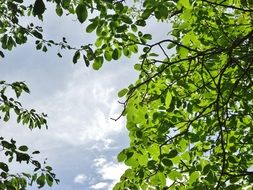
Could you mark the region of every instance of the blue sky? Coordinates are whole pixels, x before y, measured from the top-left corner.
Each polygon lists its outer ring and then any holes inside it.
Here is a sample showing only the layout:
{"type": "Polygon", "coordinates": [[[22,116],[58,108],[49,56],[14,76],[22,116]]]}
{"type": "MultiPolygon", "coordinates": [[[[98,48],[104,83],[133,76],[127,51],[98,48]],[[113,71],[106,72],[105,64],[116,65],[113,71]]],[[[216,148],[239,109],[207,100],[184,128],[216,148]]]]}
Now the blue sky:
{"type": "Polygon", "coordinates": [[[1,125],[0,131],[3,136],[16,139],[18,143],[30,145],[32,149],[41,151],[41,159],[47,157],[61,181],[60,185],[52,189],[91,189],[100,186],[104,189],[115,180],[115,176],[119,176],[124,167],[116,162],[115,158],[118,152],[128,144],[127,133],[124,128],[124,121],[113,122],[109,117],[115,117],[119,114],[121,109],[117,102],[117,91],[123,87],[126,82],[130,80],[129,69],[123,65],[105,68],[98,72],[96,72],[86,68],[81,64],[73,66],[69,61],[60,60],[64,63],[57,63],[57,59],[55,55],[41,54],[34,56],[33,48],[29,46],[19,48],[7,55],[1,66],[0,72],[1,78],[10,82],[18,80],[25,81],[30,87],[31,91],[31,95],[24,95],[21,100],[24,107],[34,108],[40,112],[44,112],[48,114],[49,130],[36,130],[31,131],[24,127],[18,126],[13,122],[1,125]]]}
{"type": "MultiPolygon", "coordinates": [[[[113,184],[117,181],[122,173],[127,167],[117,162],[116,157],[120,150],[128,146],[128,134],[124,127],[124,119],[115,122],[109,119],[112,117],[117,117],[122,109],[118,103],[117,92],[136,80],[137,76],[133,69],[133,65],[137,60],[131,60],[123,59],[119,62],[114,62],[107,64],[99,71],[95,71],[90,68],[86,68],[84,63],[72,64],[72,53],[64,52],[62,60],[57,57],[57,48],[52,48],[46,53],[36,51],[32,40],[25,45],[18,47],[10,52],[5,52],[6,58],[0,60],[0,72],[1,80],[5,80],[9,82],[18,81],[24,81],[30,86],[31,94],[22,96],[21,101],[24,107],[30,108],[34,108],[39,112],[44,112],[48,114],[48,118],[49,130],[36,130],[31,131],[25,127],[16,125],[14,120],[5,124],[1,123],[0,134],[8,139],[12,138],[16,139],[18,144],[28,144],[31,150],[41,150],[40,161],[48,157],[48,162],[53,168],[61,182],[58,186],[54,186],[53,189],[62,190],[111,189],[113,184]]],[[[58,18],[49,10],[42,24],[45,31],[45,38],[59,40],[64,36],[73,44],[78,45],[82,43],[90,43],[95,37],[84,33],[85,24],[81,25],[72,17],[58,18]]],[[[25,165],[14,165],[12,171],[29,170],[25,165]]],[[[24,24],[29,21],[23,20],[24,24]]],[[[43,189],[50,189],[46,187],[43,189]]]]}
{"type": "MultiPolygon", "coordinates": [[[[6,58],[0,60],[0,72],[1,80],[5,80],[9,82],[18,81],[24,81],[30,86],[31,94],[22,96],[23,107],[34,108],[39,112],[44,112],[48,114],[48,118],[49,130],[36,130],[31,131],[25,127],[21,126],[17,126],[14,120],[7,123],[1,123],[0,134],[8,139],[15,138],[20,145],[25,144],[29,145],[32,151],[37,150],[41,150],[40,161],[48,157],[48,162],[54,169],[58,177],[61,181],[59,185],[52,188],[55,190],[88,190],[99,189],[106,190],[112,189],[112,185],[117,181],[126,168],[123,164],[118,163],[116,159],[117,154],[124,148],[128,146],[128,133],[125,128],[125,122],[123,118],[116,122],[112,121],[111,117],[116,117],[121,113],[122,109],[118,102],[117,92],[135,81],[138,73],[133,69],[133,65],[138,62],[137,55],[129,59],[124,58],[116,62],[105,63],[100,71],[95,71],[87,67],[81,62],[75,65],[72,64],[72,58],[73,52],[62,52],[63,58],[61,59],[57,57],[57,48],[52,48],[46,53],[41,52],[36,50],[32,39],[26,45],[20,46],[10,52],[5,52],[6,58]]],[[[60,18],[56,16],[52,7],[48,7],[43,23],[37,23],[44,27],[44,36],[48,39],[61,40],[63,36],[72,44],[77,46],[94,42],[96,36],[84,33],[86,24],[80,24],[75,17],[64,17],[60,18]]],[[[156,22],[150,22],[143,32],[145,33],[150,32],[154,32],[154,40],[161,39],[167,36],[168,27],[170,27],[168,23],[153,24],[156,22]]],[[[16,171],[29,169],[25,166],[16,165],[12,169],[16,171]]],[[[30,20],[23,19],[22,22],[25,26],[30,20]]],[[[50,189],[46,187],[42,189],[50,189]]]]}

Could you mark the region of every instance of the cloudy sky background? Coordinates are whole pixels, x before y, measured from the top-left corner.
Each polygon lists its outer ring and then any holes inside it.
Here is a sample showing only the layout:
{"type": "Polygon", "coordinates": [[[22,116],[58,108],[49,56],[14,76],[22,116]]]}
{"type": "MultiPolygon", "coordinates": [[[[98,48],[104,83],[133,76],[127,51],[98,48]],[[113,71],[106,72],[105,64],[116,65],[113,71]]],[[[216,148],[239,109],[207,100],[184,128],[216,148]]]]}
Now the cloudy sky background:
{"type": "MultiPolygon", "coordinates": [[[[48,114],[48,118],[49,130],[36,130],[31,131],[25,127],[16,125],[14,121],[7,123],[0,123],[0,134],[8,139],[14,138],[19,145],[26,144],[31,148],[31,151],[38,150],[41,152],[40,159],[48,158],[48,162],[53,168],[58,177],[61,181],[59,185],[52,187],[56,190],[67,190],[112,189],[112,185],[118,180],[120,176],[127,167],[118,163],[116,159],[117,154],[124,148],[128,146],[128,134],[125,128],[125,122],[123,118],[116,122],[109,119],[112,117],[116,118],[123,109],[118,103],[117,92],[132,83],[137,79],[137,74],[132,67],[137,61],[137,55],[130,59],[122,59],[116,62],[105,63],[101,70],[95,71],[87,67],[81,62],[75,65],[72,64],[72,53],[64,52],[62,60],[57,57],[57,48],[52,48],[46,53],[35,50],[34,43],[31,39],[26,45],[20,46],[10,52],[5,52],[6,58],[0,60],[0,79],[8,82],[21,81],[25,81],[30,88],[31,94],[22,96],[21,101],[26,108],[34,108],[39,112],[44,112],[48,114]]],[[[78,23],[75,17],[64,17],[60,18],[55,16],[54,8],[49,7],[43,23],[39,23],[44,27],[44,34],[47,39],[53,39],[59,42],[64,35],[70,43],[77,46],[83,44],[92,43],[96,36],[85,33],[85,24],[82,25],[78,23]]],[[[157,30],[157,25],[151,23],[146,30],[153,31],[157,30]]],[[[22,170],[26,167],[22,166],[13,168],[13,170],[22,170]]],[[[161,28],[169,27],[166,23],[161,28]]],[[[27,20],[22,20],[24,24],[28,22],[27,20]]],[[[162,36],[157,35],[157,39],[162,38],[162,36]]]]}

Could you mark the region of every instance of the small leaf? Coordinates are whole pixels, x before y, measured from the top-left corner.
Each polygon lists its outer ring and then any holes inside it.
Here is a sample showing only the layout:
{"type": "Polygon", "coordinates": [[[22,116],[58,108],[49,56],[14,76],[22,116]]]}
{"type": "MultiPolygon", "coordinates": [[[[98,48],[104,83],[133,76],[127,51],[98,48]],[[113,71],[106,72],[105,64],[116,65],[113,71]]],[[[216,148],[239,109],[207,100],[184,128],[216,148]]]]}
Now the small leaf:
{"type": "Polygon", "coordinates": [[[198,178],[200,174],[198,173],[200,172],[197,171],[193,172],[190,176],[189,183],[191,184],[195,182],[198,178]]]}
{"type": "Polygon", "coordinates": [[[39,32],[35,30],[33,31],[32,32],[32,33],[36,38],[41,39],[43,38],[43,35],[39,32]]]}
{"type": "Polygon", "coordinates": [[[96,28],[98,24],[98,21],[96,20],[94,20],[91,24],[86,27],[86,32],[89,33],[93,32],[96,28]]]}
{"type": "Polygon", "coordinates": [[[46,8],[44,3],[43,0],[36,0],[33,8],[33,15],[36,16],[36,15],[40,16],[45,12],[46,8]]]}
{"type": "Polygon", "coordinates": [[[165,103],[166,108],[169,108],[170,104],[171,104],[172,96],[170,92],[168,91],[166,96],[165,103]]]}
{"type": "Polygon", "coordinates": [[[1,51],[0,50],[0,55],[3,59],[5,57],[3,52],[1,51]]]}
{"type": "Polygon", "coordinates": [[[76,51],[73,57],[73,62],[75,65],[80,57],[80,51],[76,51]]]}
{"type": "Polygon", "coordinates": [[[126,160],[127,157],[124,150],[122,151],[118,154],[117,158],[119,162],[124,162],[122,161],[126,160]]]}
{"type": "Polygon", "coordinates": [[[152,35],[150,34],[144,34],[143,37],[144,39],[151,40],[152,39],[152,35]]]}
{"type": "Polygon", "coordinates": [[[141,64],[135,64],[134,67],[135,70],[140,71],[141,69],[141,64]]]}
{"type": "MultiPolygon", "coordinates": [[[[69,9],[71,0],[61,0],[62,8],[63,7],[65,9],[69,9]]],[[[59,4],[61,2],[58,2],[59,4]]],[[[61,1],[60,0],[59,0],[57,1],[61,1]]]]}
{"type": "Polygon", "coordinates": [[[118,92],[118,97],[123,97],[128,91],[129,90],[125,88],[123,89],[118,92]]]}
{"type": "Polygon", "coordinates": [[[146,26],[146,21],[141,19],[136,21],[136,25],[141,26],[146,26]]]}
{"type": "Polygon", "coordinates": [[[176,180],[177,179],[181,180],[182,178],[182,174],[177,171],[174,170],[172,171],[168,174],[168,177],[172,180],[176,180]]]}
{"type": "Polygon", "coordinates": [[[124,14],[121,18],[123,22],[124,22],[128,24],[132,24],[133,22],[131,18],[125,15],[124,14]]]}
{"type": "Polygon", "coordinates": [[[168,13],[168,7],[162,4],[158,6],[158,10],[161,18],[164,19],[166,19],[168,16],[169,11],[168,13]]]}
{"type": "Polygon", "coordinates": [[[51,187],[53,184],[53,178],[48,174],[46,174],[46,181],[49,187],[51,187]]]}
{"type": "Polygon", "coordinates": [[[136,26],[137,25],[132,24],[131,27],[132,31],[135,32],[138,30],[136,26]]]}
{"type": "Polygon", "coordinates": [[[148,20],[148,18],[151,14],[153,11],[152,9],[145,9],[142,14],[141,17],[146,20],[147,18],[148,20]]]}
{"type": "Polygon", "coordinates": [[[8,165],[2,162],[0,162],[0,169],[6,172],[10,171],[9,170],[8,165]]]}
{"type": "Polygon", "coordinates": [[[85,5],[81,3],[82,4],[79,4],[76,8],[76,12],[78,20],[82,23],[86,20],[88,16],[88,12],[86,6],[85,5]]]}
{"type": "Polygon", "coordinates": [[[57,56],[61,58],[62,58],[62,55],[59,53],[57,53],[57,56]]]}
{"type": "Polygon", "coordinates": [[[166,159],[166,158],[162,160],[162,162],[165,166],[169,166],[168,167],[173,165],[172,161],[170,159],[166,159]]]}
{"type": "Polygon", "coordinates": [[[143,134],[141,130],[137,130],[136,133],[136,137],[138,138],[142,138],[143,134]]]}
{"type": "Polygon", "coordinates": [[[120,58],[121,54],[122,53],[120,49],[114,49],[112,55],[112,57],[114,60],[118,60],[120,58]]]}
{"type": "Polygon", "coordinates": [[[24,152],[28,150],[28,147],[24,145],[22,146],[21,147],[20,145],[19,150],[24,152]]]}
{"type": "Polygon", "coordinates": [[[86,67],[89,67],[90,62],[89,62],[88,58],[84,55],[83,54],[83,59],[85,63],[86,67]]]}
{"type": "Polygon", "coordinates": [[[131,54],[128,48],[126,46],[123,50],[123,54],[128,57],[132,56],[131,55],[131,54]]]}
{"type": "Polygon", "coordinates": [[[63,12],[63,11],[60,5],[58,4],[56,7],[56,13],[58,16],[62,16],[63,12]]]}
{"type": "Polygon", "coordinates": [[[189,1],[190,0],[179,0],[178,3],[179,4],[186,8],[187,9],[191,9],[191,5],[189,1]]]}
{"type": "Polygon", "coordinates": [[[171,49],[177,45],[174,43],[169,43],[169,46],[168,44],[167,49],[171,49]]]}
{"type": "Polygon", "coordinates": [[[107,61],[111,61],[112,59],[112,55],[111,51],[106,50],[104,53],[104,56],[107,61]]]}
{"type": "Polygon", "coordinates": [[[94,61],[93,65],[92,65],[94,70],[98,70],[102,67],[103,63],[103,57],[96,57],[94,61]]]}
{"type": "Polygon", "coordinates": [[[169,158],[173,158],[177,156],[178,154],[178,153],[175,149],[173,150],[172,150],[169,152],[167,157],[169,158]]]}
{"type": "Polygon", "coordinates": [[[45,176],[42,172],[41,176],[38,177],[36,181],[39,186],[38,187],[38,188],[42,188],[45,184],[45,176]]]}

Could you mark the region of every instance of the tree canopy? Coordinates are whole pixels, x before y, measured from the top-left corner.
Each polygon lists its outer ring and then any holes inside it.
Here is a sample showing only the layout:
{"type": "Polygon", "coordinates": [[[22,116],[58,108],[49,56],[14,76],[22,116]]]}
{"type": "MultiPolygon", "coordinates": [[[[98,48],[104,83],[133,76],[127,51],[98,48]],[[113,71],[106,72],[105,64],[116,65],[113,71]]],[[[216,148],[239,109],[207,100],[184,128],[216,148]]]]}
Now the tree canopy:
{"type": "MultiPolygon", "coordinates": [[[[119,59],[124,56],[129,57],[133,54],[139,54],[139,61],[134,67],[139,74],[139,79],[118,93],[119,97],[125,97],[122,103],[123,107],[122,114],[118,117],[126,117],[126,126],[129,132],[130,146],[119,153],[118,160],[125,163],[129,167],[122,176],[120,182],[115,185],[114,189],[226,189],[243,189],[252,188],[253,176],[253,137],[253,115],[252,111],[253,99],[253,2],[249,0],[147,0],[140,1],[104,0],[48,0],[55,4],[56,15],[71,14],[76,15],[77,20],[85,26],[86,32],[96,34],[97,38],[94,44],[84,44],[80,47],[72,47],[63,36],[62,42],[57,42],[43,37],[43,29],[33,24],[22,26],[19,22],[20,17],[33,16],[42,20],[47,4],[42,0],[35,0],[33,4],[26,4],[21,0],[2,0],[0,7],[0,40],[3,50],[10,50],[17,45],[25,43],[30,36],[36,39],[36,48],[46,52],[49,46],[59,46],[58,56],[62,57],[61,49],[66,49],[73,52],[73,63],[84,62],[86,66],[92,65],[93,69],[99,70],[105,62],[119,59]],[[167,30],[149,31],[145,30],[150,23],[159,25],[160,21],[168,24],[167,30]],[[166,38],[155,41],[151,37],[157,32],[167,34],[166,38]]],[[[1,103],[2,112],[8,115],[4,107],[6,103],[3,97],[1,103]]],[[[0,169],[6,172],[4,166],[0,165],[0,169]]],[[[4,58],[4,52],[0,50],[0,55],[4,58]]],[[[1,145],[8,149],[2,141],[1,145]]]]}

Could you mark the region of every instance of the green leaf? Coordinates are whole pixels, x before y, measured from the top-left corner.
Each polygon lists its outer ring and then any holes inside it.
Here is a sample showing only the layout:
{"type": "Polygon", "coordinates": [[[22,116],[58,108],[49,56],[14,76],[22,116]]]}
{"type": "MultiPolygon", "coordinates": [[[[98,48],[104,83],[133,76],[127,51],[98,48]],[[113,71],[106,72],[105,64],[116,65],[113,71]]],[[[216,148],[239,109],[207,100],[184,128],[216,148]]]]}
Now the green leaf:
{"type": "Polygon", "coordinates": [[[107,61],[111,61],[112,59],[112,52],[107,50],[104,52],[104,56],[107,61]]]}
{"type": "Polygon", "coordinates": [[[118,60],[120,58],[121,54],[121,50],[116,48],[116,49],[113,50],[112,57],[114,60],[118,60]]]}
{"type": "Polygon", "coordinates": [[[161,186],[159,187],[165,186],[166,182],[166,178],[164,174],[159,172],[159,173],[151,177],[150,180],[151,184],[157,186],[161,186]]]}
{"type": "Polygon", "coordinates": [[[21,147],[20,145],[19,150],[24,152],[28,150],[28,147],[24,145],[22,146],[21,147]]]}
{"type": "Polygon", "coordinates": [[[40,188],[44,187],[45,183],[45,176],[43,172],[37,179],[36,181],[39,186],[37,187],[40,188]]]}
{"type": "Polygon", "coordinates": [[[157,169],[156,168],[156,166],[157,162],[154,160],[150,160],[150,162],[149,160],[147,164],[148,168],[148,169],[153,170],[157,169]]]}
{"type": "Polygon", "coordinates": [[[146,154],[140,154],[138,157],[139,164],[144,166],[147,165],[148,161],[148,155],[146,154]]]}
{"type": "Polygon", "coordinates": [[[60,5],[58,3],[56,7],[56,12],[58,16],[62,16],[63,12],[63,11],[60,5]]]}
{"type": "MultiPolygon", "coordinates": [[[[71,0],[61,0],[61,4],[64,9],[69,9],[71,0]]],[[[58,0],[59,1],[59,0],[58,0]]],[[[59,3],[59,2],[58,2],[59,3]]]]}
{"type": "Polygon", "coordinates": [[[89,67],[90,63],[88,59],[85,55],[83,55],[83,59],[85,63],[86,67],[89,67]]]}
{"type": "Polygon", "coordinates": [[[0,162],[0,169],[6,172],[10,171],[9,170],[9,169],[8,165],[2,162],[0,162]]]}
{"type": "Polygon", "coordinates": [[[145,34],[144,33],[143,38],[147,40],[151,40],[152,39],[152,35],[150,34],[145,34]]]}
{"type": "Polygon", "coordinates": [[[81,23],[85,22],[88,16],[88,12],[86,6],[82,3],[78,4],[78,6],[76,7],[76,11],[77,17],[80,23],[81,23]]]}
{"type": "Polygon", "coordinates": [[[122,21],[128,24],[132,24],[133,22],[131,18],[126,15],[122,15],[122,18],[121,16],[122,21]]]}
{"type": "Polygon", "coordinates": [[[169,46],[168,44],[167,49],[171,49],[177,45],[174,43],[169,43],[169,46]]]}
{"type": "Polygon", "coordinates": [[[121,162],[125,161],[127,157],[124,150],[120,152],[117,157],[118,161],[121,162]]]}
{"type": "Polygon", "coordinates": [[[162,4],[161,3],[158,7],[159,17],[158,15],[159,18],[158,19],[162,18],[160,19],[166,19],[168,16],[169,10],[168,12],[168,7],[162,4]]]}
{"type": "Polygon", "coordinates": [[[143,20],[144,18],[144,20],[148,19],[151,14],[152,14],[153,10],[149,8],[148,8],[144,10],[141,16],[143,20]]]}
{"type": "Polygon", "coordinates": [[[44,3],[43,0],[36,0],[34,4],[33,11],[33,15],[36,16],[36,15],[40,16],[45,12],[46,8],[44,3]]]}
{"type": "Polygon", "coordinates": [[[125,88],[121,90],[118,92],[118,97],[122,97],[125,96],[125,95],[128,91],[129,90],[125,88]]]}
{"type": "Polygon", "coordinates": [[[132,24],[131,27],[131,28],[133,32],[137,32],[138,29],[137,29],[136,25],[132,24]]]}
{"type": "Polygon", "coordinates": [[[143,134],[141,130],[137,130],[136,133],[136,137],[138,138],[142,138],[143,134]]]}
{"type": "Polygon", "coordinates": [[[174,149],[169,152],[167,157],[169,158],[173,158],[177,156],[178,154],[177,150],[174,149]]]}
{"type": "Polygon", "coordinates": [[[180,47],[178,52],[180,56],[181,59],[184,59],[188,57],[189,50],[185,48],[181,47],[180,47]]]}
{"type": "Polygon", "coordinates": [[[80,51],[78,51],[80,50],[76,51],[73,57],[73,60],[72,60],[75,65],[80,57],[80,51]]]}
{"type": "Polygon", "coordinates": [[[139,21],[138,19],[135,23],[136,25],[141,26],[146,26],[146,21],[141,19],[139,21]]]}
{"type": "Polygon", "coordinates": [[[162,158],[162,162],[165,166],[169,167],[174,165],[173,164],[171,160],[169,159],[165,159],[167,158],[163,159],[162,158]]]}
{"type": "Polygon", "coordinates": [[[3,52],[1,51],[0,50],[0,55],[3,59],[5,57],[3,52]]]}
{"type": "Polygon", "coordinates": [[[198,178],[199,178],[200,174],[198,171],[194,171],[196,172],[191,173],[189,181],[190,184],[194,183],[198,178]]]}
{"type": "Polygon", "coordinates": [[[94,61],[93,65],[92,65],[94,70],[98,70],[102,67],[103,63],[103,57],[99,56],[101,57],[96,57],[94,61]]]}
{"type": "MultiPolygon", "coordinates": [[[[39,32],[35,30],[33,31],[32,32],[32,33],[36,38],[41,39],[43,38],[43,35],[39,32]]],[[[42,46],[42,43],[41,44],[42,46]]]]}
{"type": "Polygon", "coordinates": [[[141,64],[135,64],[134,67],[135,70],[140,71],[141,69],[141,64]]]}
{"type": "Polygon", "coordinates": [[[53,184],[53,179],[50,174],[47,173],[46,176],[46,181],[49,187],[51,187],[53,184]]]}
{"type": "Polygon", "coordinates": [[[182,178],[182,174],[175,170],[174,170],[172,171],[168,174],[168,176],[169,178],[174,181],[175,180],[179,179],[180,181],[182,178]]]}
{"type": "Polygon", "coordinates": [[[179,4],[184,7],[188,9],[191,9],[191,5],[189,1],[190,0],[179,0],[178,3],[179,4]]]}
{"type": "Polygon", "coordinates": [[[86,32],[89,33],[93,32],[96,28],[98,26],[98,22],[99,21],[95,20],[93,22],[86,27],[86,32]]]}
{"type": "Polygon", "coordinates": [[[169,108],[170,104],[171,104],[172,96],[171,92],[169,90],[166,95],[165,102],[165,107],[168,108],[169,108]]]}
{"type": "Polygon", "coordinates": [[[126,46],[123,50],[123,54],[128,57],[132,56],[131,55],[131,54],[128,48],[126,46]]]}
{"type": "Polygon", "coordinates": [[[57,53],[57,56],[61,58],[62,58],[62,55],[59,53],[57,53]]]}

